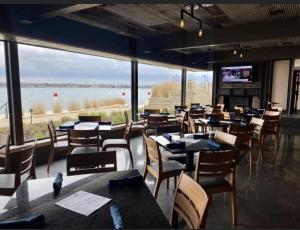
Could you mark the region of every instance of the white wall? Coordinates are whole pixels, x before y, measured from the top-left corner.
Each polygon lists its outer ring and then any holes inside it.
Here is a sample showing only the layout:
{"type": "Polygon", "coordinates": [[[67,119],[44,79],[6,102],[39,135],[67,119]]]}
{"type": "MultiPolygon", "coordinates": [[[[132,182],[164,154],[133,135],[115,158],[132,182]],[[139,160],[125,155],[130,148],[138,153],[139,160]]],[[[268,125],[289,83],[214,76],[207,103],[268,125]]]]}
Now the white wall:
{"type": "Polygon", "coordinates": [[[272,96],[272,101],[280,103],[278,106],[282,107],[284,111],[285,110],[287,109],[288,86],[289,78],[289,67],[290,61],[288,60],[279,60],[281,61],[276,61],[274,62],[273,71],[273,75],[272,96]]]}

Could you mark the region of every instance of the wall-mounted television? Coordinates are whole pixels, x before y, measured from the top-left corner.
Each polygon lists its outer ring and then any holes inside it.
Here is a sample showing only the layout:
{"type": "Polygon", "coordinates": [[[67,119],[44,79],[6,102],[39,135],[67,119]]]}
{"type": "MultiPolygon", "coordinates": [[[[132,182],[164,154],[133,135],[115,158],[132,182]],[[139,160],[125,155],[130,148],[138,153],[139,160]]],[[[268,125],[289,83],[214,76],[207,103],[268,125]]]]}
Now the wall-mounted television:
{"type": "Polygon", "coordinates": [[[233,66],[229,67],[222,67],[221,70],[221,74],[222,82],[231,83],[249,83],[253,82],[252,70],[252,66],[233,66]]]}

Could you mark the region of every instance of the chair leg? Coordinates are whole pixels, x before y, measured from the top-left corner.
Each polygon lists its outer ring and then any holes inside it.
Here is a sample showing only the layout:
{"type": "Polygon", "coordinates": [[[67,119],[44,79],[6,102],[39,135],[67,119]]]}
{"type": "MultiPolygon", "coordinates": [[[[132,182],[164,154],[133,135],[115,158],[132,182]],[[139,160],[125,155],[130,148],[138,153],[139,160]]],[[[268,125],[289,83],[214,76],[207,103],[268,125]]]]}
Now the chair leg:
{"type": "Polygon", "coordinates": [[[171,217],[171,224],[172,228],[178,228],[178,213],[173,209],[171,217]]]}
{"type": "Polygon", "coordinates": [[[232,192],[231,197],[232,213],[232,224],[236,226],[237,222],[237,209],[236,211],[237,207],[236,194],[235,188],[232,192]]]}
{"type": "Polygon", "coordinates": [[[54,149],[52,148],[50,148],[50,150],[48,158],[47,172],[49,175],[50,169],[50,165],[52,165],[54,156],[54,149]]]}
{"type": "Polygon", "coordinates": [[[162,179],[161,178],[157,178],[157,179],[154,191],[154,197],[157,198],[158,192],[162,179]]]}
{"type": "Polygon", "coordinates": [[[132,169],[134,169],[133,160],[132,152],[131,151],[129,146],[128,150],[130,157],[130,158],[132,169]]]}
{"type": "Polygon", "coordinates": [[[169,178],[167,178],[167,189],[169,189],[169,178]]]}
{"type": "Polygon", "coordinates": [[[176,190],[177,184],[177,176],[175,176],[174,179],[174,190],[176,190]]]}
{"type": "Polygon", "coordinates": [[[144,175],[143,173],[144,181],[146,179],[148,171],[147,169],[147,165],[145,165],[144,175]]]}
{"type": "Polygon", "coordinates": [[[250,174],[252,171],[252,163],[253,165],[252,158],[252,148],[248,151],[249,159],[249,168],[250,174]]]}

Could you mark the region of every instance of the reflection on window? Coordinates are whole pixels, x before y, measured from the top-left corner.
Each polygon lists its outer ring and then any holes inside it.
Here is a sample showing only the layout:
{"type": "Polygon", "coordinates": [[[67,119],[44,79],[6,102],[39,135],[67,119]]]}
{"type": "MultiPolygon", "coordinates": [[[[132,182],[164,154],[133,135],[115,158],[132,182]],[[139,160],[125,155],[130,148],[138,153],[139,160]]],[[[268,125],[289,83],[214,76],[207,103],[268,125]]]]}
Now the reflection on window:
{"type": "Polygon", "coordinates": [[[130,111],[130,97],[131,93],[130,86],[130,62],[123,61],[69,52],[25,45],[19,45],[20,72],[22,103],[24,134],[25,140],[36,138],[42,138],[48,136],[47,122],[52,119],[56,125],[69,120],[77,120],[79,115],[101,115],[103,121],[111,121],[115,124],[124,123],[124,110],[130,111]]]}
{"type": "Polygon", "coordinates": [[[199,103],[202,105],[211,105],[212,101],[212,92],[213,76],[213,72],[211,71],[195,72],[187,71],[187,75],[186,96],[186,105],[189,106],[193,103],[199,103]]]}
{"type": "Polygon", "coordinates": [[[0,131],[1,135],[3,133],[5,134],[10,132],[9,127],[9,122],[8,105],[7,90],[6,81],[5,62],[4,47],[4,43],[2,42],[0,42],[0,131]]]}
{"type": "Polygon", "coordinates": [[[180,105],[181,91],[181,70],[161,67],[143,64],[139,64],[139,77],[138,82],[139,86],[138,91],[138,104],[139,112],[141,112],[145,109],[159,109],[163,112],[174,113],[174,105],[180,105]]]}

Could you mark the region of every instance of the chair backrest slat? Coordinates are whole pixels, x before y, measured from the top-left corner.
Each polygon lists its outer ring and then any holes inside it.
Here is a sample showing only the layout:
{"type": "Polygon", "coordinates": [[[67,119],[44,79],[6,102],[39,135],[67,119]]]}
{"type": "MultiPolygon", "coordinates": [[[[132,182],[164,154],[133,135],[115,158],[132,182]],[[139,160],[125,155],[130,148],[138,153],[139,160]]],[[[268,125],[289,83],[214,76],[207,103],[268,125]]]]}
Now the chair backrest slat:
{"type": "Polygon", "coordinates": [[[161,172],[162,168],[162,163],[161,154],[158,145],[156,141],[148,137],[144,134],[144,140],[146,144],[146,162],[147,164],[153,162],[154,162],[158,163],[159,173],[161,172]]]}
{"type": "Polygon", "coordinates": [[[30,177],[36,178],[35,177],[35,157],[34,157],[37,140],[31,145],[23,148],[13,153],[10,153],[10,165],[14,165],[12,171],[9,173],[15,173],[15,188],[16,188],[20,185],[21,181],[21,176],[27,173],[29,173],[28,179],[30,177]],[[14,161],[16,162],[11,162],[14,161]]]}
{"type": "Polygon", "coordinates": [[[67,175],[75,175],[91,173],[100,173],[104,172],[115,171],[117,170],[116,151],[104,151],[102,152],[96,152],[80,154],[68,154],[67,157],[67,175]],[[111,165],[112,166],[107,166],[107,165],[111,165]],[[104,165],[106,167],[102,167],[104,165]]]}
{"type": "Polygon", "coordinates": [[[216,131],[215,134],[214,138],[217,142],[227,144],[234,146],[235,146],[237,137],[234,135],[219,131],[216,131]]]}
{"type": "Polygon", "coordinates": [[[156,135],[162,135],[164,133],[181,133],[181,126],[179,125],[167,125],[165,126],[157,126],[156,129],[156,135]]]}
{"type": "MultiPolygon", "coordinates": [[[[197,229],[204,228],[205,221],[203,221],[204,214],[206,210],[208,202],[208,198],[205,192],[199,184],[191,178],[182,172],[179,179],[177,188],[175,194],[173,209],[173,213],[176,212],[181,216],[182,216],[185,221],[190,229],[197,229]]],[[[172,222],[173,228],[175,224],[173,218],[172,222]]],[[[172,218],[174,217],[172,214],[172,218]]]]}
{"type": "Polygon", "coordinates": [[[252,139],[255,126],[253,124],[247,125],[243,125],[243,126],[238,124],[234,124],[229,127],[229,133],[236,136],[237,137],[237,141],[243,143],[248,144],[250,143],[252,139]]]}
{"type": "Polygon", "coordinates": [[[57,142],[57,138],[56,131],[54,124],[52,120],[51,119],[47,125],[51,141],[52,144],[56,142],[57,142]]]}
{"type": "Polygon", "coordinates": [[[10,135],[8,134],[0,134],[0,147],[1,151],[0,153],[2,156],[3,154],[5,158],[4,162],[5,160],[4,167],[5,165],[5,170],[8,171],[9,171],[10,166],[9,164],[8,157],[10,145],[10,135]]]}
{"type": "Polygon", "coordinates": [[[225,176],[229,174],[234,172],[235,168],[236,152],[235,148],[230,150],[223,150],[211,152],[200,152],[197,160],[195,174],[195,180],[198,181],[200,176],[208,177],[225,176]]]}
{"type": "Polygon", "coordinates": [[[90,115],[79,115],[78,117],[80,122],[101,122],[101,116],[99,115],[94,115],[96,116],[90,115]]]}
{"type": "Polygon", "coordinates": [[[100,134],[98,129],[94,130],[76,130],[70,129],[68,132],[68,140],[69,152],[71,152],[73,148],[81,146],[86,146],[84,147],[92,146],[96,146],[98,149],[99,152],[100,144],[100,138],[99,136],[100,134]]]}

